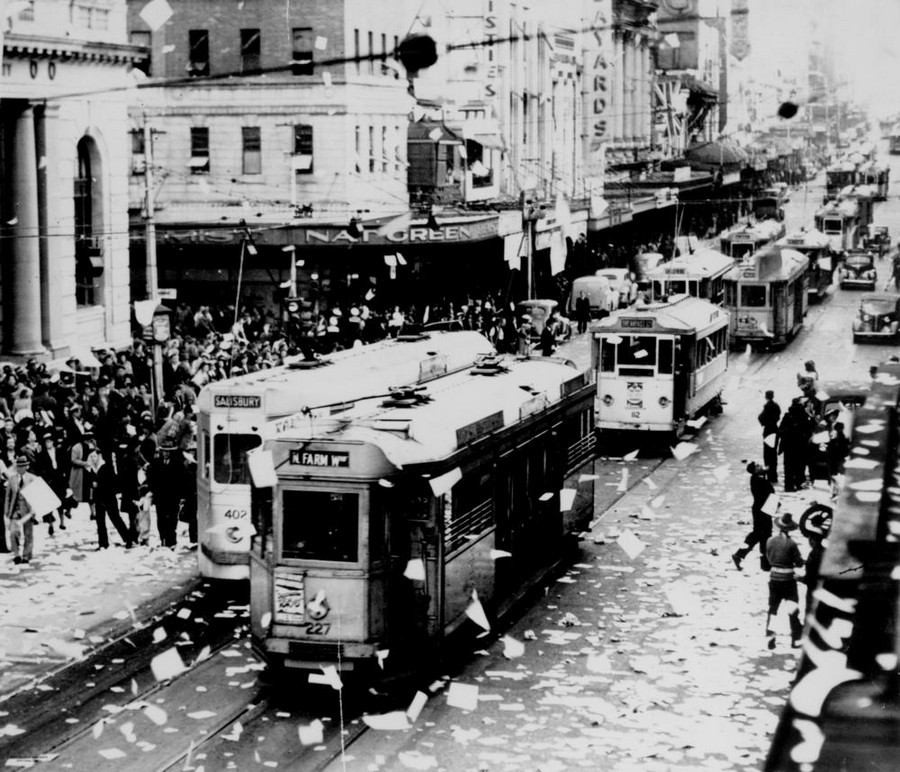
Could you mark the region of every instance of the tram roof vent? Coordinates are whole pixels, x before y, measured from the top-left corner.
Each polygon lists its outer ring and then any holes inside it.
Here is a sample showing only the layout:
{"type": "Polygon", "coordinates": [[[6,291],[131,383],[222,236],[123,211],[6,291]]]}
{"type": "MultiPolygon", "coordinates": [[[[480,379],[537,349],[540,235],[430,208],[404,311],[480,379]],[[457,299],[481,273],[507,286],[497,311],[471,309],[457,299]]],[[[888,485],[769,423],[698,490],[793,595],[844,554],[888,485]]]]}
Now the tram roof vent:
{"type": "Polygon", "coordinates": [[[381,403],[383,407],[411,407],[427,403],[431,401],[431,397],[426,392],[424,386],[405,386],[390,389],[390,395],[381,403]]]}
{"type": "Polygon", "coordinates": [[[419,333],[414,333],[398,334],[395,340],[402,342],[412,342],[426,340],[430,339],[430,335],[426,333],[421,332],[419,333]]]}
{"type": "Polygon", "coordinates": [[[509,368],[505,365],[500,357],[495,354],[487,354],[477,358],[472,369],[472,374],[485,375],[494,375],[509,372],[509,368]]]}
{"type": "Polygon", "coordinates": [[[298,369],[302,370],[309,369],[313,369],[331,364],[331,361],[320,357],[309,358],[303,357],[299,357],[296,359],[286,362],[288,368],[293,369],[298,369]]]}

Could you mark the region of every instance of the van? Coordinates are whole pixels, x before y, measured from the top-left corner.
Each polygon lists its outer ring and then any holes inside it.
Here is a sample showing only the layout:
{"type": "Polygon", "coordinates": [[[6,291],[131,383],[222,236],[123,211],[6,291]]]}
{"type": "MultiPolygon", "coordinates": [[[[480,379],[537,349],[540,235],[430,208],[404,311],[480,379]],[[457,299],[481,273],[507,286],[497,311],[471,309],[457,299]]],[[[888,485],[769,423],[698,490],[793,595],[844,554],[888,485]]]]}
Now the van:
{"type": "Polygon", "coordinates": [[[578,277],[573,281],[568,306],[570,317],[574,318],[576,301],[583,290],[590,301],[591,316],[595,318],[604,316],[618,308],[619,302],[618,292],[613,290],[607,277],[595,275],[578,277]]]}

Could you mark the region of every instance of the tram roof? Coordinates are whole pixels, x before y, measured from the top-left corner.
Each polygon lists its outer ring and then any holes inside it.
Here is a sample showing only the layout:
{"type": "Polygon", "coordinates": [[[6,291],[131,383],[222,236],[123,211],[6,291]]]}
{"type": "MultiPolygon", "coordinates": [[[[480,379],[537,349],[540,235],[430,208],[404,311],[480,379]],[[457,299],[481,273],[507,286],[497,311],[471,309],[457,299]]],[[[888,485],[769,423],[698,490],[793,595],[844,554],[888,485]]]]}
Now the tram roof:
{"type": "Polygon", "coordinates": [[[495,349],[484,336],[475,331],[429,332],[421,337],[389,339],[324,355],[316,363],[304,367],[302,357],[294,357],[284,365],[211,383],[201,390],[198,401],[201,410],[216,407],[216,396],[258,396],[265,412],[270,415],[287,415],[308,407],[350,400],[369,394],[385,393],[391,387],[414,384],[442,371],[452,371],[471,364],[480,356],[493,353],[495,349]]]}
{"type": "Polygon", "coordinates": [[[823,248],[829,246],[830,242],[827,236],[817,229],[803,227],[790,233],[776,242],[776,246],[782,247],[805,248],[823,248]]]}
{"type": "Polygon", "coordinates": [[[800,252],[794,249],[772,246],[751,254],[747,255],[724,277],[729,280],[736,281],[742,280],[768,282],[783,280],[789,280],[805,270],[809,263],[809,259],[800,252]]]}
{"type": "Polygon", "coordinates": [[[838,200],[830,200],[827,202],[814,213],[816,217],[832,216],[833,217],[854,217],[858,214],[859,208],[859,204],[855,198],[845,198],[838,200]]]}
{"type": "Polygon", "coordinates": [[[850,185],[846,186],[840,190],[839,195],[840,198],[859,198],[874,197],[876,190],[872,185],[861,184],[859,185],[850,185]]]}
{"type": "Polygon", "coordinates": [[[662,263],[647,271],[646,279],[656,279],[681,276],[691,276],[701,278],[707,278],[721,273],[734,265],[734,259],[714,249],[703,249],[690,254],[677,257],[670,261],[662,263]]]}
{"type": "Polygon", "coordinates": [[[633,335],[651,331],[681,333],[702,332],[710,328],[727,324],[729,314],[720,307],[704,299],[686,295],[672,295],[668,301],[636,305],[630,308],[617,311],[602,319],[594,329],[599,332],[614,331],[633,335]]]}
{"type": "Polygon", "coordinates": [[[724,240],[737,239],[772,240],[779,237],[784,231],[784,226],[782,222],[772,219],[765,219],[756,222],[752,222],[739,225],[721,234],[720,239],[724,240]]]}
{"type": "Polygon", "coordinates": [[[590,384],[590,371],[577,369],[570,361],[553,358],[521,358],[507,355],[490,358],[501,366],[495,369],[488,365],[473,367],[432,380],[408,399],[373,399],[361,401],[340,414],[321,418],[309,418],[280,433],[268,432],[266,438],[289,442],[311,442],[319,439],[331,442],[361,442],[377,446],[395,467],[434,462],[446,458],[478,438],[503,427],[508,426],[561,400],[569,382],[581,380],[578,385],[590,384]]]}

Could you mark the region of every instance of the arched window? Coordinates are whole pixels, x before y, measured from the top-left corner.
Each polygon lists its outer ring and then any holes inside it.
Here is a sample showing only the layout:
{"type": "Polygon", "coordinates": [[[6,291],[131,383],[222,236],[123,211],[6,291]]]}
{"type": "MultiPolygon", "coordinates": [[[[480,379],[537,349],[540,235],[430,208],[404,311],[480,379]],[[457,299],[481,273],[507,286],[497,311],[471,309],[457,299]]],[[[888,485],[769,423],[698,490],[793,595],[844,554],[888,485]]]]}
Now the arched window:
{"type": "Polygon", "coordinates": [[[84,136],[79,142],[77,148],[77,172],[74,179],[74,203],[76,303],[80,306],[95,305],[98,301],[98,280],[103,271],[103,258],[102,241],[95,236],[94,225],[98,221],[99,188],[93,175],[96,170],[92,170],[92,140],[84,136]]]}

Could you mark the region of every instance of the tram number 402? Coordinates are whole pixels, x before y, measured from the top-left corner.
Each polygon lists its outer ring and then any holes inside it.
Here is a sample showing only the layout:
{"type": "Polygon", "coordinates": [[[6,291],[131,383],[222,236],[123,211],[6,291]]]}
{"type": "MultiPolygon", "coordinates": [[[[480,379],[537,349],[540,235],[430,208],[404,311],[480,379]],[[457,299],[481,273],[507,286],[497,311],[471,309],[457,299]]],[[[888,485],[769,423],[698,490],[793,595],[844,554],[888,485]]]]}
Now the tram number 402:
{"type": "Polygon", "coordinates": [[[310,635],[324,635],[328,633],[330,629],[330,623],[310,622],[303,624],[306,628],[306,633],[310,635]]]}
{"type": "Polygon", "coordinates": [[[224,512],[224,518],[229,519],[246,519],[248,516],[248,511],[243,509],[229,509],[224,512]]]}

